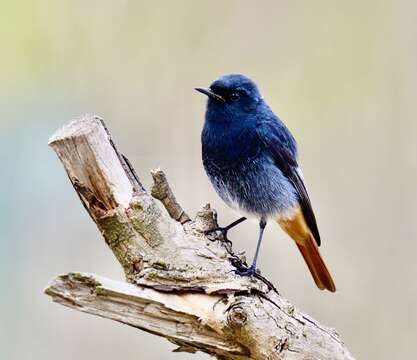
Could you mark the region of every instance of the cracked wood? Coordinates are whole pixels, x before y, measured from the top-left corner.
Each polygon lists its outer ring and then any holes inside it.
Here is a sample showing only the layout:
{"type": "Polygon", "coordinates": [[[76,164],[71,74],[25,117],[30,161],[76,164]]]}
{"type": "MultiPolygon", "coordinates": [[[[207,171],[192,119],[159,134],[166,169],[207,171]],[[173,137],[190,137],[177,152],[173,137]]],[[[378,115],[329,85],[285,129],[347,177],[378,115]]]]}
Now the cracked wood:
{"type": "Polygon", "coordinates": [[[101,118],[87,115],[66,125],[52,136],[49,143],[58,155],[77,194],[125,272],[127,282],[114,281],[91,274],[72,273],[55,278],[45,291],[54,301],[77,310],[119,321],[163,337],[179,346],[176,351],[202,351],[222,359],[345,359],[354,359],[335,331],[326,327],[297,309],[277,292],[270,282],[258,274],[254,279],[235,275],[234,268],[245,266],[243,257],[234,253],[230,245],[219,238],[210,239],[204,235],[204,231],[217,227],[216,212],[206,205],[192,220],[177,202],[164,173],[159,169],[152,172],[154,183],[150,194],[146,191],[129,161],[117,148],[101,118]]]}

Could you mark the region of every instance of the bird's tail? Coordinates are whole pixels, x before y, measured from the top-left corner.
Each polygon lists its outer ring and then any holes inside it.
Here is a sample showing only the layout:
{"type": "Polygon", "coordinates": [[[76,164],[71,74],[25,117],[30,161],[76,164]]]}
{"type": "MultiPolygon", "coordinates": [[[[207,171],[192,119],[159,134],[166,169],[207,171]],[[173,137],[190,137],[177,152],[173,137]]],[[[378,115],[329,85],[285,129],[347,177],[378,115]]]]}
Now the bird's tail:
{"type": "Polygon", "coordinates": [[[335,285],[328,269],[320,253],[317,245],[313,237],[310,236],[302,242],[295,242],[302,255],[306,263],[317,286],[320,290],[326,289],[332,292],[336,291],[335,285]]]}
{"type": "Polygon", "coordinates": [[[294,240],[304,259],[307,265],[318,288],[322,290],[326,289],[332,292],[336,292],[336,288],[334,282],[326,265],[320,254],[318,246],[314,238],[305,221],[301,211],[297,209],[294,214],[294,216],[290,218],[278,219],[279,224],[288,235],[294,240]]]}

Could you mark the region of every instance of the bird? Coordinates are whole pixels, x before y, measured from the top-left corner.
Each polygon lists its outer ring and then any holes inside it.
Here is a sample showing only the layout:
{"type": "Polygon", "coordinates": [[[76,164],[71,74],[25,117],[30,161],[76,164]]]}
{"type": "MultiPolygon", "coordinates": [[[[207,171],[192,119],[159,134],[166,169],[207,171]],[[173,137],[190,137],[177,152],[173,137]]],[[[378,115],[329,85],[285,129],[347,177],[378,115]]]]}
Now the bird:
{"type": "Polygon", "coordinates": [[[336,291],[335,283],[319,251],[321,240],[317,224],[303,175],[298,162],[298,153],[296,141],[286,125],[271,109],[261,94],[256,83],[247,76],[240,74],[228,74],[220,77],[207,88],[197,87],[196,90],[208,97],[204,124],[201,136],[203,166],[216,192],[227,205],[243,216],[224,228],[217,228],[227,237],[227,231],[249,218],[255,218],[259,225],[259,234],[252,264],[242,270],[235,271],[242,276],[254,276],[258,271],[256,267],[264,231],[269,221],[274,221],[292,238],[304,259],[317,287],[322,290],[336,291]]]}

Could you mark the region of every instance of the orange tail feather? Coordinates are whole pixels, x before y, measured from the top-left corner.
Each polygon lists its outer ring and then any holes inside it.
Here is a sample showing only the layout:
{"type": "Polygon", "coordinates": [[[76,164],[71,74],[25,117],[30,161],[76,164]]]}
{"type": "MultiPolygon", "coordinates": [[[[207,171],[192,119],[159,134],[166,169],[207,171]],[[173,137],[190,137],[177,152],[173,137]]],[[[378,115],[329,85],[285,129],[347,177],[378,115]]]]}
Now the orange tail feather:
{"type": "Polygon", "coordinates": [[[316,242],[312,234],[305,221],[304,217],[300,208],[296,208],[292,217],[282,218],[277,220],[279,224],[288,235],[294,240],[304,259],[307,265],[318,288],[322,290],[326,289],[332,292],[336,292],[336,288],[334,282],[324,261],[321,256],[316,242]]]}
{"type": "Polygon", "coordinates": [[[336,292],[336,287],[328,269],[323,259],[322,258],[317,245],[313,237],[309,235],[309,238],[304,240],[303,244],[296,242],[296,244],[302,255],[306,263],[317,286],[320,290],[326,289],[332,292],[336,292]]]}

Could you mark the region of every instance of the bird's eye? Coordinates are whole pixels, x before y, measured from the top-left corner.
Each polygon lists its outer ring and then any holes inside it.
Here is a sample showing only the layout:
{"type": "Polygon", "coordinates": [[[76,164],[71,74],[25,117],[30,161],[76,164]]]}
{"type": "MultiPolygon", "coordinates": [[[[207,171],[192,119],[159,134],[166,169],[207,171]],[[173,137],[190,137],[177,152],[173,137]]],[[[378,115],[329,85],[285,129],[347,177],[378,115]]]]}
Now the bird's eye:
{"type": "Polygon", "coordinates": [[[236,92],[230,94],[230,98],[232,101],[236,101],[240,99],[240,94],[236,92]]]}

